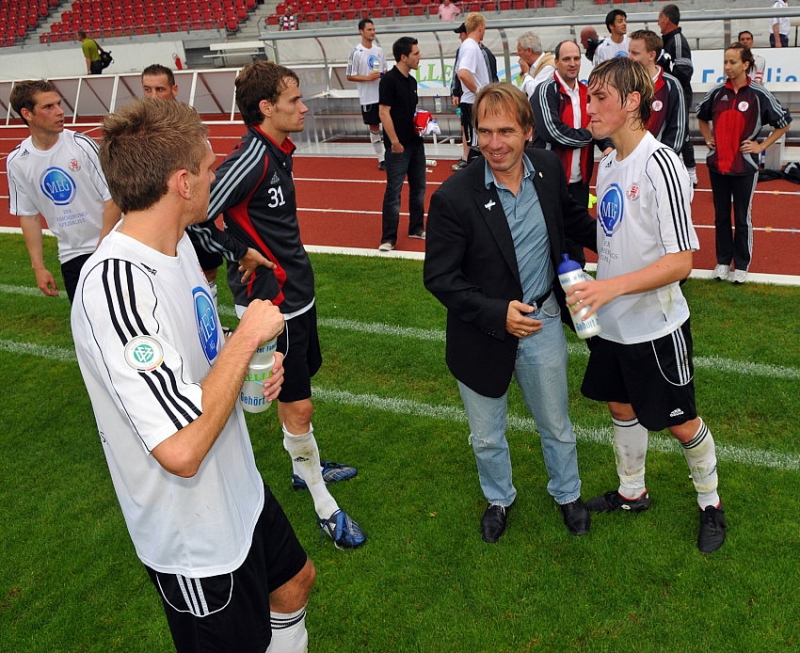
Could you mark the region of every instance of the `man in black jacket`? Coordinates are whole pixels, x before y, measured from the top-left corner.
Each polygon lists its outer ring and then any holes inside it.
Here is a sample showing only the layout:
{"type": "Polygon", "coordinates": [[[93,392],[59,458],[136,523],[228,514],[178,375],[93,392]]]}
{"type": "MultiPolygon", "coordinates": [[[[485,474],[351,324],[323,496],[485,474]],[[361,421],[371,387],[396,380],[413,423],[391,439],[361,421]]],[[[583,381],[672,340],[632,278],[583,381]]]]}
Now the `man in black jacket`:
{"type": "MultiPolygon", "coordinates": [[[[672,69],[667,71],[673,75],[680,83],[684,93],[687,115],[687,126],[688,124],[688,114],[693,101],[693,95],[691,80],[693,73],[693,65],[690,47],[679,26],[680,18],[680,10],[676,5],[671,4],[663,6],[658,17],[658,24],[662,35],[664,50],[670,57],[672,64],[672,69]]],[[[687,139],[680,151],[694,187],[698,184],[693,146],[690,135],[687,128],[687,139]]]]}
{"type": "Polygon", "coordinates": [[[585,208],[574,202],[567,191],[565,176],[559,160],[551,151],[524,149],[533,129],[533,117],[526,95],[511,84],[490,84],[479,91],[474,104],[475,127],[482,157],[443,184],[431,200],[424,272],[425,287],[447,307],[446,358],[451,373],[456,377],[468,417],[481,486],[488,505],[481,522],[484,541],[496,542],[506,529],[508,511],[516,497],[506,436],[507,390],[514,374],[537,424],[549,478],[548,491],[560,506],[567,529],[576,536],[589,532],[590,517],[581,500],[575,435],[567,413],[567,352],[556,280],[555,267],[564,249],[564,232],[585,246],[596,249],[596,224],[585,208]]]}

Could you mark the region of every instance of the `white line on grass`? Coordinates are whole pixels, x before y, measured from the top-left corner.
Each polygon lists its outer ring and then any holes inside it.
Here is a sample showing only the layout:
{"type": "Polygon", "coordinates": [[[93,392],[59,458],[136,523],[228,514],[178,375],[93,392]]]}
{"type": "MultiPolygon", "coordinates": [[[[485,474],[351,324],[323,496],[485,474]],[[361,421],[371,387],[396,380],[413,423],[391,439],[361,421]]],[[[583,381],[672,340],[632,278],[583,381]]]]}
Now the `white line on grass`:
{"type": "MultiPolygon", "coordinates": [[[[461,407],[435,405],[399,398],[385,398],[370,394],[354,394],[350,392],[314,386],[313,391],[315,399],[344,405],[382,411],[402,415],[433,418],[466,425],[466,415],[461,407]]],[[[719,459],[728,462],[739,463],[754,467],[763,467],[791,471],[800,471],[800,456],[725,445],[717,443],[717,454],[719,459]]],[[[77,362],[74,350],[52,346],[43,346],[0,339],[0,351],[66,362],[77,362]]],[[[608,446],[611,442],[611,429],[584,428],[575,425],[576,434],[581,441],[608,446]]],[[[664,453],[674,453],[680,451],[677,444],[673,439],[651,433],[649,440],[649,451],[664,453]]],[[[513,430],[533,434],[536,430],[535,421],[531,418],[509,416],[507,425],[513,430]]]]}

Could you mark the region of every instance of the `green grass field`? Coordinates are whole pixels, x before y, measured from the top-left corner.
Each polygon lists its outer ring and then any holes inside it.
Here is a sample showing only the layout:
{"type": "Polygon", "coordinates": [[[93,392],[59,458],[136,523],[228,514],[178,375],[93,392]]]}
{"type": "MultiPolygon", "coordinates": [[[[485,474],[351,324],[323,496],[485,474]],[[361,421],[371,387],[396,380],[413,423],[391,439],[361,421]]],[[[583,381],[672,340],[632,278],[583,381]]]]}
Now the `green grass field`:
{"type": "MultiPolygon", "coordinates": [[[[728,542],[709,557],[696,550],[698,513],[687,467],[677,447],[663,434],[652,434],[647,471],[653,509],[643,514],[595,515],[590,535],[576,539],[567,532],[549,495],[535,427],[512,388],[510,438],[518,497],[506,534],[495,546],[481,542],[478,524],[484,508],[460,400],[443,360],[444,310],[421,286],[421,262],[313,254],[324,367],[315,379],[315,429],[323,457],[357,465],[359,476],[332,489],[338,501],[362,526],[370,539],[364,548],[344,553],[318,537],[310,496],[290,489],[290,463],[284,451],[275,410],[248,418],[259,467],[281,502],[319,572],[308,608],[310,650],[320,652],[520,652],[524,651],[661,652],[797,651],[800,646],[800,602],[796,599],[800,462],[797,416],[800,411],[800,289],[690,280],[683,286],[693,312],[698,405],[718,444],[720,487],[729,525],[728,542]]],[[[89,404],[72,351],[67,300],[42,297],[36,288],[22,237],[2,235],[0,270],[0,425],[0,651],[4,653],[102,652],[157,653],[173,650],[158,598],[135,556],[111,484],[89,404]]],[[[578,389],[587,358],[585,345],[570,336],[571,417],[577,428],[584,499],[617,487],[606,408],[582,398],[578,389]]],[[[223,324],[235,323],[229,291],[221,286],[223,324]]],[[[56,273],[54,241],[46,238],[47,259],[56,273]]]]}

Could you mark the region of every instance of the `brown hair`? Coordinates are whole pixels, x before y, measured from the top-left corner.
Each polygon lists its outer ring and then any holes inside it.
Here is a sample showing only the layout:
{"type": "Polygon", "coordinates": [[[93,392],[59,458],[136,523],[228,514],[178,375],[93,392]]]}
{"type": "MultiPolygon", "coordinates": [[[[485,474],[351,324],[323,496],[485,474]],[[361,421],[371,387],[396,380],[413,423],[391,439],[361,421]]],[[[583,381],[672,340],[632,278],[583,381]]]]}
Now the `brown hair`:
{"type": "Polygon", "coordinates": [[[521,91],[510,83],[500,82],[486,85],[479,90],[474,102],[472,119],[474,128],[478,128],[478,118],[481,113],[488,114],[498,114],[504,110],[511,114],[516,116],[517,120],[523,131],[527,132],[533,128],[534,121],[531,106],[526,94],[521,91]]]}
{"type": "Polygon", "coordinates": [[[620,101],[623,105],[629,95],[635,92],[641,96],[637,118],[642,128],[646,128],[651,114],[651,106],[654,96],[654,89],[652,79],[643,65],[628,58],[615,58],[603,62],[593,69],[588,80],[588,86],[606,86],[616,89],[620,97],[620,101]]]}
{"type": "Polygon", "coordinates": [[[741,61],[748,64],[747,72],[750,72],[753,68],[755,64],[753,55],[750,49],[738,42],[735,42],[727,47],[725,51],[735,50],[740,52],[741,61]]]}
{"type": "Polygon", "coordinates": [[[199,174],[201,164],[208,151],[207,130],[194,109],[188,105],[176,101],[157,99],[140,99],[107,116],[102,127],[103,138],[99,157],[112,197],[123,213],[146,210],[154,205],[166,194],[169,177],[175,172],[184,169],[195,175],[199,174]]]}
{"type": "Polygon", "coordinates": [[[277,103],[281,94],[286,87],[286,80],[290,79],[299,85],[299,77],[289,69],[272,62],[264,61],[256,61],[245,66],[240,72],[235,81],[236,97],[236,103],[245,124],[249,126],[259,125],[264,121],[264,116],[259,107],[261,101],[266,100],[273,104],[277,103]]]}
{"type": "Polygon", "coordinates": [[[22,115],[22,108],[32,112],[37,103],[36,98],[37,94],[49,92],[58,92],[55,85],[48,80],[41,79],[39,80],[26,80],[15,83],[11,92],[9,100],[12,108],[23,120],[27,126],[28,123],[22,115]]]}
{"type": "Polygon", "coordinates": [[[634,31],[633,33],[628,35],[631,40],[637,39],[643,41],[647,52],[655,52],[659,55],[663,48],[663,41],[659,35],[650,30],[643,29],[634,31]]]}

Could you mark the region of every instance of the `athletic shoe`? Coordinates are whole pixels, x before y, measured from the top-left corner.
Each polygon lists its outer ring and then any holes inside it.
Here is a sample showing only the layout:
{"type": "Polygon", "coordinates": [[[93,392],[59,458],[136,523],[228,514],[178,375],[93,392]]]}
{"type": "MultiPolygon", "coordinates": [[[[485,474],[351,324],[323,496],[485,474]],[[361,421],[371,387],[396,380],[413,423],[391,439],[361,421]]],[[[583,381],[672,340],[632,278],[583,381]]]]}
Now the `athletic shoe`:
{"type": "Polygon", "coordinates": [[[637,513],[649,509],[651,502],[648,494],[646,490],[641,496],[636,499],[628,499],[622,496],[616,491],[612,490],[601,496],[590,499],[585,504],[589,511],[598,512],[611,512],[621,510],[637,513]]]}
{"type": "Polygon", "coordinates": [[[693,188],[697,188],[698,184],[698,179],[696,170],[696,166],[691,168],[687,168],[687,170],[689,174],[690,180],[693,184],[693,188]]]}
{"type": "Polygon", "coordinates": [[[738,270],[738,269],[734,271],[733,278],[732,282],[737,285],[740,285],[745,283],[747,279],[747,271],[743,270],[738,270]]]}
{"type": "MultiPolygon", "coordinates": [[[[322,461],[320,465],[323,480],[327,484],[333,483],[350,479],[357,475],[357,469],[353,467],[329,461],[322,461]]],[[[296,490],[303,490],[307,489],[307,483],[298,475],[292,474],[292,487],[296,490]]]]}
{"type": "Polygon", "coordinates": [[[329,535],[333,541],[335,546],[340,549],[356,548],[362,545],[366,542],[366,537],[358,524],[347,515],[343,510],[339,509],[331,515],[328,519],[317,518],[321,529],[320,534],[321,539],[323,533],[329,535]]]}
{"type": "Polygon", "coordinates": [[[700,520],[700,528],[698,538],[698,549],[704,553],[712,553],[722,546],[726,538],[726,526],[722,504],[718,508],[713,506],[708,506],[701,511],[700,520]]]}
{"type": "Polygon", "coordinates": [[[415,234],[410,234],[408,238],[425,240],[426,238],[426,233],[424,230],[420,232],[415,234]]]}
{"type": "Polygon", "coordinates": [[[379,245],[378,250],[384,252],[388,252],[393,250],[394,249],[394,245],[390,242],[384,242],[379,245]]]}
{"type": "Polygon", "coordinates": [[[386,165],[384,160],[380,161],[378,167],[379,171],[385,171],[386,169],[386,165]]]}
{"type": "Polygon", "coordinates": [[[712,273],[712,278],[721,281],[727,279],[730,273],[730,265],[719,264],[715,266],[715,267],[712,273]]]}
{"type": "Polygon", "coordinates": [[[454,171],[458,171],[464,168],[468,165],[468,162],[462,158],[463,159],[459,159],[459,160],[456,164],[452,165],[451,169],[454,171]]]}

